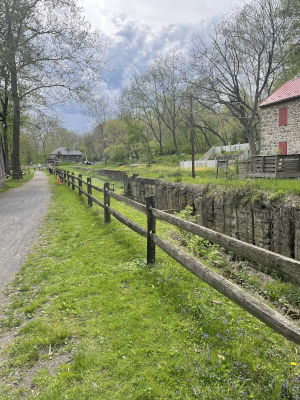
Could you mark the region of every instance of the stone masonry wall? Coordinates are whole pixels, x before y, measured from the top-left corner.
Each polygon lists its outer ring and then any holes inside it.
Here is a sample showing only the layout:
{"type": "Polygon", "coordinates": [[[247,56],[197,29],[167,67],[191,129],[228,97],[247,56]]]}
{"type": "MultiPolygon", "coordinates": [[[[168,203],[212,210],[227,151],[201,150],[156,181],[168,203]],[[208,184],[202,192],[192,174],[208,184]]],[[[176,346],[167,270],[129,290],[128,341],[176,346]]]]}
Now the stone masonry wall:
{"type": "Polygon", "coordinates": [[[123,171],[106,169],[99,169],[98,171],[100,176],[103,176],[108,177],[115,181],[122,182],[124,182],[124,178],[128,175],[123,171]]]}
{"type": "Polygon", "coordinates": [[[261,122],[260,126],[261,132],[261,146],[260,155],[272,155],[278,153],[278,143],[287,141],[287,154],[300,154],[300,99],[295,100],[289,101],[282,103],[269,106],[261,109],[261,122]],[[287,107],[287,126],[279,126],[279,108],[283,107],[287,107]]]}
{"type": "Polygon", "coordinates": [[[280,203],[272,203],[263,198],[252,200],[249,193],[230,193],[222,192],[212,185],[201,186],[167,182],[162,180],[134,176],[128,179],[127,192],[137,201],[144,202],[144,197],[152,195],[156,196],[156,208],[163,210],[172,209],[183,209],[188,205],[192,207],[196,218],[196,223],[216,231],[280,254],[300,260],[300,206],[291,201],[280,203]]]}

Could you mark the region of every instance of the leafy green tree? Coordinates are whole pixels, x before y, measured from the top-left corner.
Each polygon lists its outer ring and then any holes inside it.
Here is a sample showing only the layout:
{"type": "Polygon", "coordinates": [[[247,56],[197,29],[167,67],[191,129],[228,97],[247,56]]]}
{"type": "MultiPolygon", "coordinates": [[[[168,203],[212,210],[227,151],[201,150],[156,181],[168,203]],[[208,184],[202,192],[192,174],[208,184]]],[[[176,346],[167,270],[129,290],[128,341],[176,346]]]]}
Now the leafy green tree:
{"type": "Polygon", "coordinates": [[[114,120],[110,119],[106,124],[104,128],[105,139],[106,145],[106,152],[111,159],[115,161],[122,162],[129,158],[130,154],[130,149],[128,145],[127,134],[127,128],[126,123],[122,120],[114,120]]]}
{"type": "Polygon", "coordinates": [[[132,119],[127,116],[123,118],[126,125],[127,131],[127,143],[130,148],[131,148],[135,155],[137,160],[139,159],[139,153],[142,148],[147,144],[148,150],[149,148],[149,143],[147,139],[147,137],[145,133],[145,125],[139,121],[132,119]]]}

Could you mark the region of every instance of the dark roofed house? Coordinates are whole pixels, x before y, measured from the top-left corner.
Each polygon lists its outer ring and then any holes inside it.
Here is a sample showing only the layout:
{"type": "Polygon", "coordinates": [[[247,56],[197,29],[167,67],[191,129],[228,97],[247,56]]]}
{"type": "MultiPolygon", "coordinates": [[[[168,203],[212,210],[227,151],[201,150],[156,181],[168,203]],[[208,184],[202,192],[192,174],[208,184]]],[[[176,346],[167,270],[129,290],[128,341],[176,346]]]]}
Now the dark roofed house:
{"type": "Polygon", "coordinates": [[[74,150],[70,150],[66,147],[59,147],[50,154],[50,158],[49,161],[52,162],[56,161],[59,162],[65,162],[69,161],[76,162],[82,162],[82,154],[80,151],[74,150]]]}
{"type": "Polygon", "coordinates": [[[283,154],[281,155],[294,154],[300,154],[300,78],[298,78],[285,83],[258,106],[261,108],[261,149],[260,154],[265,156],[266,155],[283,154]]]}

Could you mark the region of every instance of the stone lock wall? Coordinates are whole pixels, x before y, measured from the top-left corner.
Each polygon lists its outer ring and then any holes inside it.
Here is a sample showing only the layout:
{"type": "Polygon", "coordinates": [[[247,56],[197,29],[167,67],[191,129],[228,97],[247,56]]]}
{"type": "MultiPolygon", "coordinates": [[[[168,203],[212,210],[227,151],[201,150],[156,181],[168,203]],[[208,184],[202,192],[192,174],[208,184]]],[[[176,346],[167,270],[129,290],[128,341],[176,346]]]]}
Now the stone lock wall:
{"type": "Polygon", "coordinates": [[[261,138],[260,155],[273,155],[277,153],[279,148],[278,143],[287,141],[287,154],[299,154],[300,152],[300,99],[289,101],[282,103],[269,106],[261,109],[261,122],[260,126],[261,132],[261,138]],[[279,126],[279,108],[283,107],[287,107],[287,126],[279,126]]]}
{"type": "Polygon", "coordinates": [[[103,169],[99,169],[98,171],[100,176],[108,177],[115,181],[120,182],[124,182],[125,177],[127,176],[126,172],[117,170],[103,169]]]}
{"type": "Polygon", "coordinates": [[[201,225],[227,235],[286,256],[300,260],[300,206],[291,201],[287,201],[283,203],[273,203],[264,198],[252,199],[250,194],[244,193],[226,193],[211,185],[200,186],[166,182],[162,180],[135,176],[128,178],[127,193],[137,201],[144,202],[144,197],[152,195],[156,196],[156,208],[163,210],[172,209],[183,209],[189,205],[193,208],[197,223],[201,225]]]}

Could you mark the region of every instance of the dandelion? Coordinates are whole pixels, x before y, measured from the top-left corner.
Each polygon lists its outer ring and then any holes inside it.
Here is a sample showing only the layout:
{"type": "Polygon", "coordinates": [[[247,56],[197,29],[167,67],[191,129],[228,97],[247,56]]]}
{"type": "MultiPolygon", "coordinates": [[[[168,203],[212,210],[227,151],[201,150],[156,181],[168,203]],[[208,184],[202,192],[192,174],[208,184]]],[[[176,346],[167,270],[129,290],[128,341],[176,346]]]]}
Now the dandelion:
{"type": "Polygon", "coordinates": [[[297,364],[295,362],[291,362],[291,366],[292,365],[296,366],[297,364]]]}

